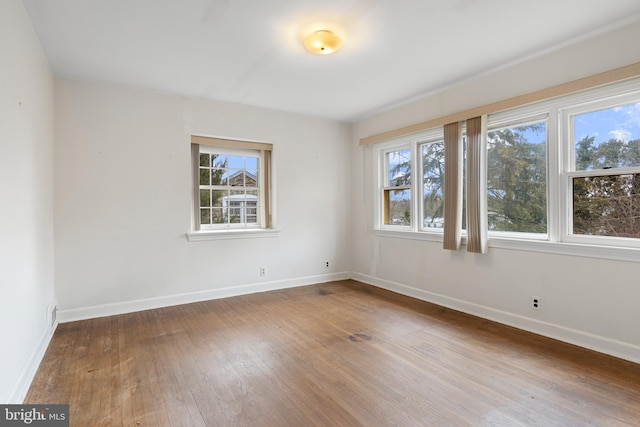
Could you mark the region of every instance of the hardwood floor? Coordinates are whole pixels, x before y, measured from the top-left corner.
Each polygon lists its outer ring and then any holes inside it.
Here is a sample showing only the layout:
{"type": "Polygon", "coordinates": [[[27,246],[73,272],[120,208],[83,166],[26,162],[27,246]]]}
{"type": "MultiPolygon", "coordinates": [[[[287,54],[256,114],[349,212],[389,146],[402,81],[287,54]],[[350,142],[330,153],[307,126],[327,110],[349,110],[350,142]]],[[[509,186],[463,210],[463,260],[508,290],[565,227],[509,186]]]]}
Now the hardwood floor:
{"type": "Polygon", "coordinates": [[[352,281],[342,281],[257,294],[59,325],[24,403],[70,403],[71,426],[370,426],[605,426],[640,426],[640,365],[610,357],[352,281]]]}

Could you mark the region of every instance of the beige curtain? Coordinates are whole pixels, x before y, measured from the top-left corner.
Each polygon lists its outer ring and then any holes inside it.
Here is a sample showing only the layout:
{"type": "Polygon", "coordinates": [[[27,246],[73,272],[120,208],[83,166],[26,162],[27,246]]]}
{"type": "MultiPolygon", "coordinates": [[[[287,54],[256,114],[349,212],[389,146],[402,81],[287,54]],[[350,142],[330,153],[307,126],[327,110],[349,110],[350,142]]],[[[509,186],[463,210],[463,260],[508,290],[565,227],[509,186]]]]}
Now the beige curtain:
{"type": "Polygon", "coordinates": [[[447,250],[459,250],[461,239],[462,217],[462,189],[463,155],[461,123],[452,123],[444,126],[444,162],[445,166],[444,177],[444,227],[443,248],[447,250]]]}
{"type": "Polygon", "coordinates": [[[199,165],[200,167],[199,152],[199,145],[192,142],[191,147],[192,170],[193,178],[192,176],[193,186],[193,214],[194,230],[196,231],[200,230],[201,226],[200,219],[200,192],[199,188],[200,178],[199,165]]]}
{"type": "Polygon", "coordinates": [[[487,150],[486,141],[486,116],[472,118],[466,121],[467,143],[467,196],[466,201],[467,205],[467,252],[485,253],[487,249],[487,211],[486,188],[486,154],[487,150]]]}
{"type": "Polygon", "coordinates": [[[265,228],[270,228],[273,226],[272,222],[271,199],[272,178],[271,175],[271,164],[272,150],[263,150],[262,155],[263,163],[262,168],[264,172],[264,183],[260,186],[264,188],[264,198],[265,208],[264,210],[266,218],[264,220],[265,228]]]}

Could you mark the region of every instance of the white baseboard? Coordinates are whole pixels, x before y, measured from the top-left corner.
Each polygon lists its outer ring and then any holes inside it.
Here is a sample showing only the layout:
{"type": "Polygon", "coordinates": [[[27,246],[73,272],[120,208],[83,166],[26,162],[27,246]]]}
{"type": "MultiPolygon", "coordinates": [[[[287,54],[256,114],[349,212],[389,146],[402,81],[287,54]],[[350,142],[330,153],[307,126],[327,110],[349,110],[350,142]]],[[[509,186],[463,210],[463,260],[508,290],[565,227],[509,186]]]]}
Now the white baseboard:
{"type": "Polygon", "coordinates": [[[577,330],[545,322],[454,298],[367,275],[353,272],[351,278],[357,281],[425,301],[490,320],[530,332],[572,344],[640,364],[640,347],[638,346],[577,330]]]}
{"type": "Polygon", "coordinates": [[[9,397],[7,404],[22,404],[29,390],[29,388],[42,361],[59,322],[55,322],[52,326],[48,326],[41,336],[36,347],[31,354],[19,377],[18,381],[9,397]]]}
{"type": "Polygon", "coordinates": [[[308,285],[332,281],[350,279],[350,273],[345,272],[320,275],[243,285],[231,287],[158,297],[113,303],[58,311],[58,321],[61,323],[135,312],[140,311],[190,303],[249,294],[308,285]]]}
{"type": "MultiPolygon", "coordinates": [[[[352,279],[367,284],[490,320],[527,331],[637,363],[640,363],[640,346],[627,343],[534,319],[416,288],[402,284],[359,273],[343,272],[252,284],[144,299],[58,311],[58,321],[62,323],[146,310],[203,301],[308,285],[338,280],[352,279]]],[[[24,374],[29,380],[23,388],[25,393],[53,333],[53,329],[43,339],[37,351],[38,357],[34,354],[33,360],[37,361],[30,377],[24,374]]],[[[19,392],[13,394],[20,396],[19,392]]]]}

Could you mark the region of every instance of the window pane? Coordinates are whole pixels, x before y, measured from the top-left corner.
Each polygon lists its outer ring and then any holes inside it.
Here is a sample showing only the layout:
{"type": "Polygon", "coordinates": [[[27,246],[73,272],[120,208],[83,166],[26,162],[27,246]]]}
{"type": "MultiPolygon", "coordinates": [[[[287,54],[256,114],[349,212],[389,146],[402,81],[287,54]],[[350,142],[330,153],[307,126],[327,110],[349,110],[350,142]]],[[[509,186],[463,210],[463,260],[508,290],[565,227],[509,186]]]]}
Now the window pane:
{"type": "Polygon", "coordinates": [[[245,185],[248,187],[257,187],[258,185],[258,171],[255,169],[249,169],[246,171],[245,178],[245,185]]]}
{"type": "Polygon", "coordinates": [[[210,163],[209,162],[209,154],[205,153],[201,153],[199,156],[200,160],[200,166],[208,167],[210,163]]]}
{"type": "Polygon", "coordinates": [[[211,209],[212,213],[212,223],[215,224],[223,224],[227,222],[225,216],[223,212],[223,209],[217,208],[211,209]]]}
{"type": "Polygon", "coordinates": [[[386,159],[388,170],[388,186],[406,186],[411,184],[411,179],[410,175],[411,169],[411,150],[407,148],[402,150],[390,152],[386,154],[386,159]]]}
{"type": "Polygon", "coordinates": [[[210,224],[211,222],[211,220],[210,209],[200,209],[200,223],[203,224],[210,224]]]}
{"type": "Polygon", "coordinates": [[[240,223],[242,218],[242,209],[240,208],[229,208],[228,210],[229,218],[229,222],[232,223],[240,223]]]}
{"type": "Polygon", "coordinates": [[[212,169],[211,172],[211,185],[226,185],[225,182],[226,182],[223,178],[225,174],[225,170],[223,169],[212,169]]]}
{"type": "Polygon", "coordinates": [[[444,142],[440,141],[433,143],[425,144],[421,146],[421,150],[423,166],[423,226],[430,228],[442,228],[444,224],[443,220],[444,214],[444,196],[443,192],[444,176],[444,142]]]}
{"type": "Polygon", "coordinates": [[[245,184],[245,174],[243,170],[231,169],[229,171],[228,185],[233,186],[244,186],[245,184]]]}
{"type": "Polygon", "coordinates": [[[245,167],[244,162],[245,156],[230,155],[228,157],[227,155],[228,163],[225,167],[236,169],[242,169],[245,167]]]}
{"type": "Polygon", "coordinates": [[[245,168],[248,169],[258,169],[258,158],[256,157],[251,157],[249,156],[245,158],[245,168]]]}
{"type": "Polygon", "coordinates": [[[210,175],[210,170],[208,169],[202,169],[201,167],[200,172],[200,185],[210,185],[209,179],[210,175]]]}
{"type": "Polygon", "coordinates": [[[257,206],[258,196],[258,191],[255,191],[251,190],[246,192],[247,207],[248,206],[257,206]]]}
{"type": "Polygon", "coordinates": [[[487,203],[488,209],[488,230],[493,231],[547,233],[546,172],[546,122],[540,122],[534,124],[492,131],[488,133],[487,203]]]}
{"type": "Polygon", "coordinates": [[[246,222],[249,223],[254,224],[258,222],[257,219],[257,209],[255,208],[249,208],[247,209],[246,210],[246,222]]]}
{"type": "Polygon", "coordinates": [[[226,191],[220,190],[213,190],[211,194],[211,206],[214,207],[222,207],[223,205],[223,201],[224,197],[227,193],[226,191]]]}
{"type": "Polygon", "coordinates": [[[206,190],[202,190],[201,188],[200,193],[200,206],[203,207],[210,207],[211,205],[210,191],[208,189],[206,190]]]}
{"type": "Polygon", "coordinates": [[[211,154],[211,166],[217,168],[226,168],[228,164],[228,156],[220,154],[211,154]]]}
{"type": "Polygon", "coordinates": [[[410,195],[410,190],[384,190],[385,207],[384,215],[385,219],[384,223],[394,225],[411,225],[410,204],[411,204],[410,195]]]}
{"type": "Polygon", "coordinates": [[[228,185],[229,183],[229,170],[225,169],[215,169],[211,171],[211,185],[228,185]]]}
{"type": "Polygon", "coordinates": [[[573,117],[574,132],[575,164],[576,170],[586,170],[631,167],[640,166],[640,102],[578,115],[573,117]]]}
{"type": "Polygon", "coordinates": [[[578,177],[573,179],[573,234],[640,238],[640,174],[622,175],[599,176],[593,177],[578,177]]]}

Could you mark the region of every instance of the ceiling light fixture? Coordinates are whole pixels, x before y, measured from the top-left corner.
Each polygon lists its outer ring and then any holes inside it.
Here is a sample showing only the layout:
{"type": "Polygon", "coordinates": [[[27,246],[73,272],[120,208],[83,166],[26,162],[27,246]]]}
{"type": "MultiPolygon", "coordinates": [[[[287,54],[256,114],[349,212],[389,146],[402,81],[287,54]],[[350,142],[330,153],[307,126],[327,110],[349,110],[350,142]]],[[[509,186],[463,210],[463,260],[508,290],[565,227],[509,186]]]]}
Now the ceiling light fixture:
{"type": "Polygon", "coordinates": [[[340,48],[342,40],[332,32],[328,30],[318,30],[303,38],[303,42],[308,51],[313,53],[323,55],[331,54],[340,48]]]}

